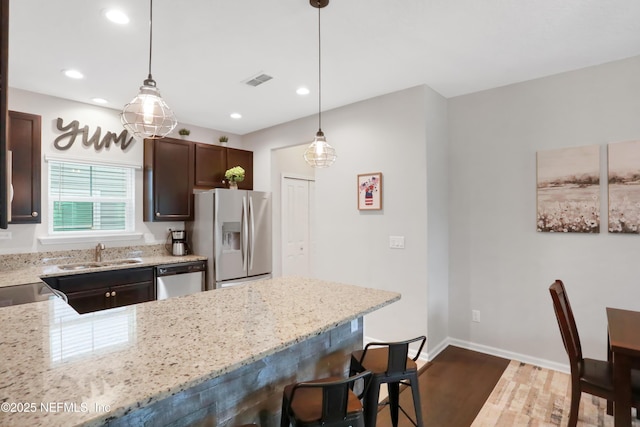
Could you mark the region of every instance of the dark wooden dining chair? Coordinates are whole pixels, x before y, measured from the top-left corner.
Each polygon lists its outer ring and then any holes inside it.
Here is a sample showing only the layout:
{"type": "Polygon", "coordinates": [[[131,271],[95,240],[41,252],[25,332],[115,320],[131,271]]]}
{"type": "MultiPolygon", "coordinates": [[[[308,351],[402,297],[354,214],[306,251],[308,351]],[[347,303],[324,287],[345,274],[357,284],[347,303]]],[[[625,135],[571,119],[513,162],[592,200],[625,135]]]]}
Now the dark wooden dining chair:
{"type": "Polygon", "coordinates": [[[281,427],[287,427],[291,425],[299,427],[315,426],[330,427],[365,427],[363,408],[361,401],[368,384],[367,378],[372,374],[368,371],[357,374],[345,379],[337,377],[332,377],[287,385],[284,389],[282,404],[281,427]],[[360,393],[356,394],[353,389],[361,389],[360,393]]]}
{"type": "MultiPolygon", "coordinates": [[[[564,285],[561,280],[556,280],[549,288],[553,303],[554,309],[560,330],[565,349],[569,358],[571,374],[571,401],[568,427],[575,427],[577,423],[581,394],[583,392],[613,401],[614,397],[613,379],[611,362],[598,360],[583,357],[580,340],[575,320],[564,285]]],[[[640,419],[640,373],[632,371],[633,405],[636,409],[636,417],[640,419]]]]}

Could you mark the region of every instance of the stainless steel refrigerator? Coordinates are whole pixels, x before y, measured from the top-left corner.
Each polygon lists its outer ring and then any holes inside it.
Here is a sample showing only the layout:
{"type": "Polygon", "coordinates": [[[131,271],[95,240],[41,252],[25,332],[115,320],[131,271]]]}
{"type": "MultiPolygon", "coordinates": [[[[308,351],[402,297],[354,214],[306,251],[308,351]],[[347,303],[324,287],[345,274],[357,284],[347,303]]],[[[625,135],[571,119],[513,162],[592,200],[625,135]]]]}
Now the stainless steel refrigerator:
{"type": "Polygon", "coordinates": [[[272,277],[272,236],[271,193],[267,192],[221,189],[195,193],[194,221],[187,223],[188,237],[193,253],[207,257],[206,290],[226,287],[249,281],[272,277]]]}

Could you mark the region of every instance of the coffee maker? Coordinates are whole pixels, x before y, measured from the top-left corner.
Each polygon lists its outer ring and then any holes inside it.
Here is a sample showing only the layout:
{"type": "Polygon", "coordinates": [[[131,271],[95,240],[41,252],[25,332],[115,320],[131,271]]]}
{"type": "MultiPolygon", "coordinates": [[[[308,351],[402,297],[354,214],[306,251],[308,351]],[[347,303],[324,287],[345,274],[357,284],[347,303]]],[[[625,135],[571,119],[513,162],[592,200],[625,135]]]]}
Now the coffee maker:
{"type": "Polygon", "coordinates": [[[183,256],[187,254],[188,250],[186,239],[186,232],[183,230],[170,230],[171,246],[166,248],[172,256],[183,256]]]}

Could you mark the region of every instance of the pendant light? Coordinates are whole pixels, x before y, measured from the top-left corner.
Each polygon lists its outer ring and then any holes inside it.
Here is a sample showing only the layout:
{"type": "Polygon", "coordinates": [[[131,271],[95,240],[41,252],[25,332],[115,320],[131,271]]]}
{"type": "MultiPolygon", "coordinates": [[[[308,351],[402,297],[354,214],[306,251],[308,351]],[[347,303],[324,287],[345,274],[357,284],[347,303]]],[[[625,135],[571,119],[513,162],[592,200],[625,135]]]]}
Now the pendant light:
{"type": "Polygon", "coordinates": [[[170,133],[177,125],[177,121],[172,111],[162,98],[151,73],[152,43],[152,38],[153,24],[152,19],[153,0],[150,0],[150,14],[149,59],[149,69],[148,78],[144,80],[139,93],[132,101],[125,106],[121,114],[121,121],[125,129],[137,137],[154,139],[163,137],[170,133]]]}
{"type": "Polygon", "coordinates": [[[321,116],[322,112],[321,95],[321,30],[320,9],[328,5],[329,0],[310,0],[310,5],[318,9],[318,116],[319,128],[314,140],[304,153],[304,160],[311,166],[317,168],[323,168],[331,166],[337,158],[335,150],[331,145],[326,142],[325,136],[321,128],[321,116]]]}

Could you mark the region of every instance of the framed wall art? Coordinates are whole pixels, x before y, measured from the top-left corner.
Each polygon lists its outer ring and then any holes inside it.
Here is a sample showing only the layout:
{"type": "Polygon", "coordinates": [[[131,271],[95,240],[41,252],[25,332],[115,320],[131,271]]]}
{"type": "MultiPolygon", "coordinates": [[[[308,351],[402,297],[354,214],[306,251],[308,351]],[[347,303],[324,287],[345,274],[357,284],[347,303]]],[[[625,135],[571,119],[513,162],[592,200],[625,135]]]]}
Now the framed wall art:
{"type": "Polygon", "coordinates": [[[375,172],[377,173],[360,174],[357,176],[358,194],[358,210],[382,210],[382,172],[375,172]]]}
{"type": "Polygon", "coordinates": [[[608,144],[608,231],[612,233],[619,233],[640,234],[640,140],[608,144]]]}
{"type": "Polygon", "coordinates": [[[600,146],[586,146],[537,152],[537,231],[546,232],[599,233],[600,225],[600,146]]]}

